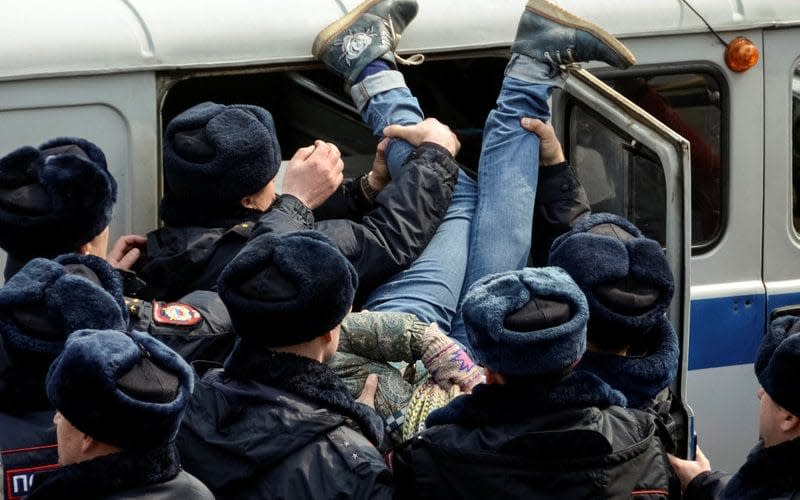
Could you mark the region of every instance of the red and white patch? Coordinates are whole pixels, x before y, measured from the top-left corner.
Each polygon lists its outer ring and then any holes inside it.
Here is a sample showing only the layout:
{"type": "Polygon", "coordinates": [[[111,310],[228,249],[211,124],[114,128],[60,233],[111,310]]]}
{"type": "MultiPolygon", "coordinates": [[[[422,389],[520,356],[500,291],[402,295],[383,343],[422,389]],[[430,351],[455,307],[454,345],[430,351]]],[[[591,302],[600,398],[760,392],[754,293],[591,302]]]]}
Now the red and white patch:
{"type": "Polygon", "coordinates": [[[196,309],[186,304],[174,302],[173,303],[153,302],[153,319],[157,324],[177,326],[193,326],[199,323],[203,318],[196,309]]]}

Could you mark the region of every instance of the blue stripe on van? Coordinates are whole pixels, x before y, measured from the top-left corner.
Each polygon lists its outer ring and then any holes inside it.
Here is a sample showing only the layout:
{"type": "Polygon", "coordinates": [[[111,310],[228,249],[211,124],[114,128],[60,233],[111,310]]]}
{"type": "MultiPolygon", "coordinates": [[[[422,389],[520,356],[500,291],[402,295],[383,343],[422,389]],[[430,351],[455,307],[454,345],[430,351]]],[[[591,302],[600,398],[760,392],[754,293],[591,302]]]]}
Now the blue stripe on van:
{"type": "Polygon", "coordinates": [[[749,294],[742,296],[696,300],[691,300],[691,307],[688,370],[694,370],[753,363],[764,332],[765,324],[766,301],[764,294],[749,294]]]}

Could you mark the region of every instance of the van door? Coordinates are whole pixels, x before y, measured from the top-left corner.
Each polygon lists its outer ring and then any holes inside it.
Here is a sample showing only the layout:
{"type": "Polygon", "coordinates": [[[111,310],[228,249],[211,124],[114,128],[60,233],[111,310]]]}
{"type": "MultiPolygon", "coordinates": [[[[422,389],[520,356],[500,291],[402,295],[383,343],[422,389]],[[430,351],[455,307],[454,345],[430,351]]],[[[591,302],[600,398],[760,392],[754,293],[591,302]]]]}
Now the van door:
{"type": "Polygon", "coordinates": [[[636,225],[648,236],[661,242],[674,273],[676,294],[668,313],[681,341],[681,364],[675,390],[686,401],[685,386],[688,353],[690,225],[690,147],[689,142],[584,69],[571,68],[563,92],[554,94],[552,109],[554,125],[558,131],[568,156],[586,190],[593,212],[611,212],[625,217],[636,225]]]}
{"type": "Polygon", "coordinates": [[[767,295],[767,320],[778,308],[788,308],[788,313],[800,315],[800,208],[797,189],[800,184],[800,92],[800,49],[797,44],[800,28],[794,28],[764,31],[764,206],[763,241],[763,278],[767,295]]]}

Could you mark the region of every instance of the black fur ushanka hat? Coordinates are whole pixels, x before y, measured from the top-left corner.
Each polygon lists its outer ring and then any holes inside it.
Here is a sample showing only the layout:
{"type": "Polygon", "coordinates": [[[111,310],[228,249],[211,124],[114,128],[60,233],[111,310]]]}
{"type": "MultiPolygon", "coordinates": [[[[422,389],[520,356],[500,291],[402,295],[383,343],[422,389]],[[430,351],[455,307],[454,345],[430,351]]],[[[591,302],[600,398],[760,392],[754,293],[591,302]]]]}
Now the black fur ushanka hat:
{"type": "Polygon", "coordinates": [[[191,368],[180,356],[160,341],[145,333],[134,331],[129,333],[118,330],[90,330],[75,331],[67,340],[64,350],[52,364],[47,376],[46,389],[50,402],[73,426],[97,440],[128,450],[147,449],[168,444],[175,439],[180,423],[193,391],[194,377],[191,368]]]}
{"type": "Polygon", "coordinates": [[[74,331],[87,328],[102,329],[127,329],[129,317],[124,302],[122,281],[118,274],[108,263],[96,256],[73,254],[66,254],[52,260],[37,258],[30,261],[0,289],[0,335],[7,347],[19,353],[35,353],[53,358],[62,351],[66,338],[74,331]]]}
{"type": "Polygon", "coordinates": [[[222,273],[218,282],[219,295],[227,307],[237,334],[256,344],[268,347],[294,345],[309,341],[326,333],[339,325],[352,306],[358,283],[357,273],[351,264],[328,238],[316,231],[301,231],[278,236],[265,234],[252,239],[222,273]]]}
{"type": "Polygon", "coordinates": [[[800,416],[800,386],[798,382],[800,378],[800,332],[800,318],[792,316],[784,316],[772,321],[762,342],[756,357],[754,369],[758,380],[763,388],[775,402],[796,416],[800,416]]]}
{"type": "Polygon", "coordinates": [[[105,155],[96,145],[84,139],[67,137],[61,137],[49,141],[36,148],[28,146],[19,148],[0,159],[0,246],[9,253],[23,258],[44,257],[51,258],[64,253],[74,252],[101,233],[111,222],[113,208],[117,197],[117,184],[107,167],[105,155]]]}
{"type": "Polygon", "coordinates": [[[587,216],[581,220],[568,232],[555,240],[550,250],[549,265],[562,267],[575,281],[584,293],[589,304],[590,316],[588,334],[590,342],[596,336],[608,334],[627,336],[631,340],[666,320],[665,314],[674,295],[674,279],[668,262],[661,246],[657,241],[647,238],[632,223],[614,214],[598,213],[587,216]]]}

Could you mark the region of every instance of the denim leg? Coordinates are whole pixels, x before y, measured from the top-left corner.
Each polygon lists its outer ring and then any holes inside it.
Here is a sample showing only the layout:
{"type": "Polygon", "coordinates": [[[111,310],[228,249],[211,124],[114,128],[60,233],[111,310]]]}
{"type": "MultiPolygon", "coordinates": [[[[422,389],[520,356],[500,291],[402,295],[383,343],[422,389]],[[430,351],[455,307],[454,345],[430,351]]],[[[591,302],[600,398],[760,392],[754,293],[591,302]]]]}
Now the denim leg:
{"type": "Polygon", "coordinates": [[[478,185],[479,195],[470,238],[471,253],[467,274],[467,286],[488,274],[518,269],[526,265],[531,245],[532,221],[539,168],[539,138],[521,127],[520,119],[527,116],[545,120],[549,119],[548,98],[552,87],[527,83],[506,76],[497,103],[497,108],[490,113],[487,119],[478,171],[478,185]]]}
{"type": "Polygon", "coordinates": [[[443,220],[429,244],[408,269],[399,273],[372,292],[365,303],[364,308],[371,311],[389,311],[413,313],[424,323],[437,323],[443,331],[447,332],[460,300],[468,258],[468,247],[471,223],[477,200],[478,192],[476,183],[463,172],[459,172],[451,203],[443,220]]]}
{"type": "MultiPolygon", "coordinates": [[[[383,138],[383,129],[390,124],[413,125],[423,120],[424,116],[417,99],[413,96],[405,84],[402,74],[396,71],[383,71],[366,78],[351,88],[351,95],[356,105],[360,110],[364,123],[371,128],[374,135],[379,138],[383,138]]],[[[388,171],[392,177],[398,176],[407,157],[415,148],[406,141],[398,139],[392,139],[389,144],[386,151],[388,171]]]]}
{"type": "MultiPolygon", "coordinates": [[[[526,265],[530,251],[535,197],[538,178],[539,158],[539,138],[521,127],[520,122],[521,117],[531,117],[545,120],[549,118],[548,98],[552,90],[551,85],[530,83],[506,76],[494,110],[487,117],[478,172],[478,201],[473,220],[470,238],[469,260],[464,285],[465,291],[477,280],[488,274],[520,269],[526,265]]],[[[460,315],[451,325],[451,335],[464,342],[467,336],[460,315]]]]}
{"type": "MultiPolygon", "coordinates": [[[[477,184],[463,172],[459,172],[451,203],[446,214],[428,246],[410,266],[373,291],[367,299],[364,308],[373,311],[388,311],[414,313],[421,321],[428,323],[436,322],[446,332],[459,304],[467,263],[470,226],[477,199],[477,184]]],[[[365,122],[377,137],[382,137],[383,128],[391,124],[409,125],[420,122],[424,117],[417,100],[406,86],[401,73],[394,71],[384,71],[368,77],[352,87],[351,95],[365,122]]],[[[392,177],[398,176],[407,157],[415,148],[404,140],[392,140],[387,149],[387,166],[392,177]]]]}

